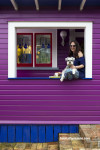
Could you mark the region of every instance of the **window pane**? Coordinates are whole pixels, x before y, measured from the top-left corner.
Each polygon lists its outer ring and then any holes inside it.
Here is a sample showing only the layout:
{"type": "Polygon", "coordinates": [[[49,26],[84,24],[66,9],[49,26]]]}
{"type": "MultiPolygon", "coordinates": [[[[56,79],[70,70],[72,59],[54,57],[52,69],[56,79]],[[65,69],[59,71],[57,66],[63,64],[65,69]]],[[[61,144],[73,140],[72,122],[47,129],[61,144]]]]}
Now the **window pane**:
{"type": "Polygon", "coordinates": [[[36,64],[50,64],[51,62],[51,35],[49,34],[36,34],[36,64]]]}
{"type": "Polygon", "coordinates": [[[31,64],[32,62],[32,45],[31,40],[32,42],[31,37],[32,39],[31,35],[17,35],[17,64],[31,64]]]}

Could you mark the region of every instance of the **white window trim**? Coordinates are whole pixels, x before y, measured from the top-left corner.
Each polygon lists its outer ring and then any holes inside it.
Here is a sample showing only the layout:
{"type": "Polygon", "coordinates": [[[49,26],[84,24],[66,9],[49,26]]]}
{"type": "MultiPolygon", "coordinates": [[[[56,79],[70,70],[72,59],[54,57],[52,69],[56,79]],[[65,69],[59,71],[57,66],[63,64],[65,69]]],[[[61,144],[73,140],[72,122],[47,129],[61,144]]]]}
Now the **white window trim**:
{"type": "Polygon", "coordinates": [[[84,29],[84,45],[85,61],[85,78],[92,78],[92,22],[8,22],[8,78],[16,78],[17,76],[17,70],[16,49],[16,28],[42,28],[40,27],[51,29],[84,29]]]}

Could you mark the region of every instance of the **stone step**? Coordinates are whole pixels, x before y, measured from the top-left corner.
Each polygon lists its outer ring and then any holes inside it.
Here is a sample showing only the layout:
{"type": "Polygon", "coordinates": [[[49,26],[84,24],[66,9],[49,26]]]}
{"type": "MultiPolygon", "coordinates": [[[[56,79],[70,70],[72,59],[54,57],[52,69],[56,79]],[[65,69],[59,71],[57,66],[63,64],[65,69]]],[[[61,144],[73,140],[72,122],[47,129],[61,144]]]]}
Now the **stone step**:
{"type": "Polygon", "coordinates": [[[100,149],[100,125],[79,125],[79,134],[84,140],[84,142],[85,148],[89,148],[94,149],[92,148],[100,149]]]}
{"type": "MultiPolygon", "coordinates": [[[[74,139],[72,140],[71,138],[72,143],[69,142],[69,143],[67,142],[66,144],[62,143],[65,145],[61,145],[61,146],[60,148],[58,142],[54,143],[56,142],[45,143],[24,143],[25,144],[26,144],[25,149],[23,150],[37,150],[37,148],[40,150],[61,150],[59,149],[64,150],[100,150],[99,148],[84,148],[83,143],[79,142],[81,141],[75,141],[74,139]],[[68,144],[70,143],[70,145],[68,144]],[[42,144],[42,148],[41,145],[42,144]],[[69,145],[66,145],[67,144],[69,145]]],[[[0,142],[0,150],[9,150],[20,149],[18,150],[23,149],[24,146],[20,146],[23,145],[23,143],[17,143],[18,144],[8,143],[3,143],[1,144],[0,142]]],[[[73,137],[76,137],[75,133],[74,135],[73,133],[73,137]]]]}
{"type": "Polygon", "coordinates": [[[15,147],[14,146],[14,150],[25,150],[26,144],[27,143],[17,143],[15,147]]]}
{"type": "Polygon", "coordinates": [[[66,149],[71,150],[77,150],[84,149],[85,150],[83,139],[81,139],[79,134],[75,133],[76,134],[66,133],[59,133],[59,150],[68,150],[66,149]]]}
{"type": "Polygon", "coordinates": [[[32,144],[31,143],[27,143],[25,149],[26,150],[30,150],[32,146],[32,144]]]}
{"type": "Polygon", "coordinates": [[[49,143],[48,144],[48,150],[58,150],[59,149],[58,146],[58,142],[51,142],[49,143]]]}
{"type": "Polygon", "coordinates": [[[43,143],[43,148],[44,150],[48,150],[48,144],[47,143],[43,143]]]}
{"type": "Polygon", "coordinates": [[[47,143],[0,143],[0,150],[58,150],[58,142],[49,142],[47,143]]]}
{"type": "Polygon", "coordinates": [[[16,144],[17,143],[0,143],[0,150],[13,150],[16,144]]]}
{"type": "MultiPolygon", "coordinates": [[[[31,150],[37,150],[37,144],[39,143],[32,143],[31,150]]],[[[26,149],[25,148],[25,150],[26,150],[26,149]]]]}

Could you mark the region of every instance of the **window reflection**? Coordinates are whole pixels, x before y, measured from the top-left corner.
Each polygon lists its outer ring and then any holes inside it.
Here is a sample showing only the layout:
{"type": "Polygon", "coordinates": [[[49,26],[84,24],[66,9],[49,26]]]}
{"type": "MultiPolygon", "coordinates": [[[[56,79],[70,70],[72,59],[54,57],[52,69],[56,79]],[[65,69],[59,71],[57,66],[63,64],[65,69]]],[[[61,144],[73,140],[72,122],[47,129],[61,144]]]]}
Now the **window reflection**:
{"type": "Polygon", "coordinates": [[[17,35],[17,63],[20,64],[31,64],[32,62],[32,46],[31,39],[31,35],[17,35]]]}
{"type": "Polygon", "coordinates": [[[45,35],[47,34],[36,34],[36,64],[50,64],[51,62],[51,35],[49,34],[45,35]]]}

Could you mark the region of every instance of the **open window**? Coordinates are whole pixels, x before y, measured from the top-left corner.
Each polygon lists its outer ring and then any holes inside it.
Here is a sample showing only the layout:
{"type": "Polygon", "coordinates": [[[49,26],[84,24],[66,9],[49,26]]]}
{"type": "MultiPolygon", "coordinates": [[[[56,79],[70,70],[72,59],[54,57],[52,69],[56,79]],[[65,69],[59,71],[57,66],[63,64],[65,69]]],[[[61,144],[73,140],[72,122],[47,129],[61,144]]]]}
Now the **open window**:
{"type": "MultiPolygon", "coordinates": [[[[62,62],[62,52],[66,53],[63,48],[58,51],[58,46],[57,48],[58,43],[61,44],[57,40],[58,35],[57,34],[59,29],[63,30],[67,30],[70,34],[69,38],[71,38],[75,35],[76,40],[78,40],[80,44],[84,43],[83,48],[84,46],[85,66],[85,78],[91,79],[92,77],[92,22],[9,22],[8,25],[8,78],[17,78],[17,71],[22,69],[23,70],[37,70],[38,73],[38,70],[51,70],[46,72],[47,73],[49,79],[49,73],[54,69],[55,71],[60,68],[58,67],[62,65],[61,64],[59,65],[60,62],[62,62]],[[75,30],[83,30],[84,32],[82,33],[84,37],[84,38],[79,37],[76,35],[80,33],[74,33],[75,30]],[[23,55],[19,58],[18,54],[16,50],[16,46],[18,49],[23,48],[23,50],[19,50],[19,55],[21,54],[23,55]],[[21,48],[20,46],[20,42],[22,46],[21,48]]],[[[67,55],[63,56],[67,58],[67,55]]],[[[28,71],[24,72],[25,73],[28,71]]]]}

